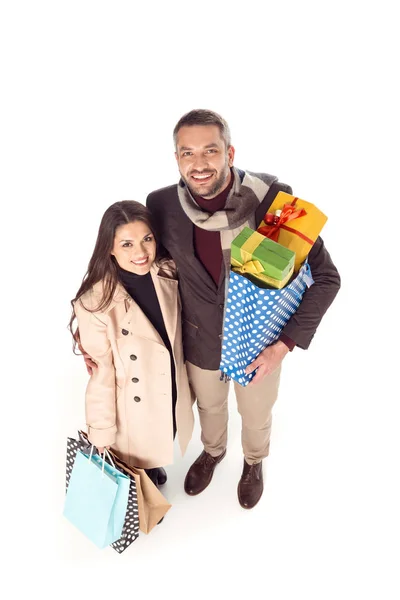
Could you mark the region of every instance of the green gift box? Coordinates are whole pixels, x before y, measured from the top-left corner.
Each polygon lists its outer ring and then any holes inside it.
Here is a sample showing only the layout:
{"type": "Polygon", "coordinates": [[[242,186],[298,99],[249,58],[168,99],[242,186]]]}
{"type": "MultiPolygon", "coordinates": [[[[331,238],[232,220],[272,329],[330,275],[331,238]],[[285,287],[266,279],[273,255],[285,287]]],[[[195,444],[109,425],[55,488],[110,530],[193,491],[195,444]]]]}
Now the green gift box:
{"type": "Polygon", "coordinates": [[[294,268],[295,256],[294,252],[247,227],[245,227],[237,237],[233,241],[231,245],[231,262],[233,267],[240,267],[242,273],[250,273],[256,276],[262,274],[277,280],[281,281],[289,277],[294,268]]]}

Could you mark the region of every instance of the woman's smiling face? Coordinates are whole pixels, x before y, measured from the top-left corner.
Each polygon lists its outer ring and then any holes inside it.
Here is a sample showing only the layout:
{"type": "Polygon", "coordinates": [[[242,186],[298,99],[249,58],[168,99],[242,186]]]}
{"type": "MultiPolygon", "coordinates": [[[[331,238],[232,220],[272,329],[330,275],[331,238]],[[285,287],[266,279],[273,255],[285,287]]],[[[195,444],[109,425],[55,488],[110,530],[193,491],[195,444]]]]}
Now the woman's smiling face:
{"type": "Polygon", "coordinates": [[[153,234],[147,225],[142,221],[136,221],[120,226],[116,229],[113,248],[111,252],[120,267],[128,271],[138,275],[144,275],[148,273],[156,257],[156,242],[153,234]]]}

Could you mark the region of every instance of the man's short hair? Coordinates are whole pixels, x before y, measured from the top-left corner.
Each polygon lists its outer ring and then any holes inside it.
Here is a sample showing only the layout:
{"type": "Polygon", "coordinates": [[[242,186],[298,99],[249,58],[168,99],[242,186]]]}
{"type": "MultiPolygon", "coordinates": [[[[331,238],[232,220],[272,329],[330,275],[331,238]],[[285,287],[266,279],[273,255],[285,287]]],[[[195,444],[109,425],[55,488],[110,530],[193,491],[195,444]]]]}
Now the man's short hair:
{"type": "Polygon", "coordinates": [[[214,125],[218,126],[221,136],[225,143],[227,149],[231,144],[231,136],[228,124],[218,113],[209,110],[201,109],[196,109],[187,113],[180,118],[173,131],[173,136],[175,147],[177,147],[177,136],[180,129],[185,126],[189,126],[202,125],[200,126],[214,125]]]}

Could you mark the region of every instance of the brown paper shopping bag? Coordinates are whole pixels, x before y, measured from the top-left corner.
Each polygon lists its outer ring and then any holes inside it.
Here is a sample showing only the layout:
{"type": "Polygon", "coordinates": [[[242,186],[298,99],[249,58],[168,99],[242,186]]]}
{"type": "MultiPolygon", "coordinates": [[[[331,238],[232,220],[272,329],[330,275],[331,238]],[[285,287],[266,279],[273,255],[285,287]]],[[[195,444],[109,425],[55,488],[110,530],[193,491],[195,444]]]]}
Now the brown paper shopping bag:
{"type": "Polygon", "coordinates": [[[143,469],[135,467],[129,466],[114,453],[110,451],[117,466],[121,468],[124,472],[135,479],[137,491],[139,518],[139,527],[142,532],[148,534],[153,528],[165,515],[171,507],[160,491],[151,480],[143,469]]]}

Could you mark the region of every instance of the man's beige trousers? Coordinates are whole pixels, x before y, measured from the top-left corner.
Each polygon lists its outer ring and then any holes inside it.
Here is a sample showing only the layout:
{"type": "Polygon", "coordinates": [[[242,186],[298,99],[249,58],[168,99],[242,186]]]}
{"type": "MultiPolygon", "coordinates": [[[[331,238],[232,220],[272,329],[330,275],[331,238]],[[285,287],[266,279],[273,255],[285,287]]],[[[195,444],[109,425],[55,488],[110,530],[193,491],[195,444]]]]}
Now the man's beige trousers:
{"type": "MultiPolygon", "coordinates": [[[[260,383],[244,387],[233,381],[239,412],[242,418],[242,446],[246,461],[250,464],[259,462],[268,455],[269,451],[272,417],[271,411],[278,395],[281,366],[270,375],[265,377],[260,383]]],[[[227,443],[228,403],[229,383],[220,380],[220,371],[204,370],[188,362],[186,363],[190,384],[197,399],[202,434],[201,438],[206,452],[215,457],[221,454],[225,450],[227,443]]]]}

